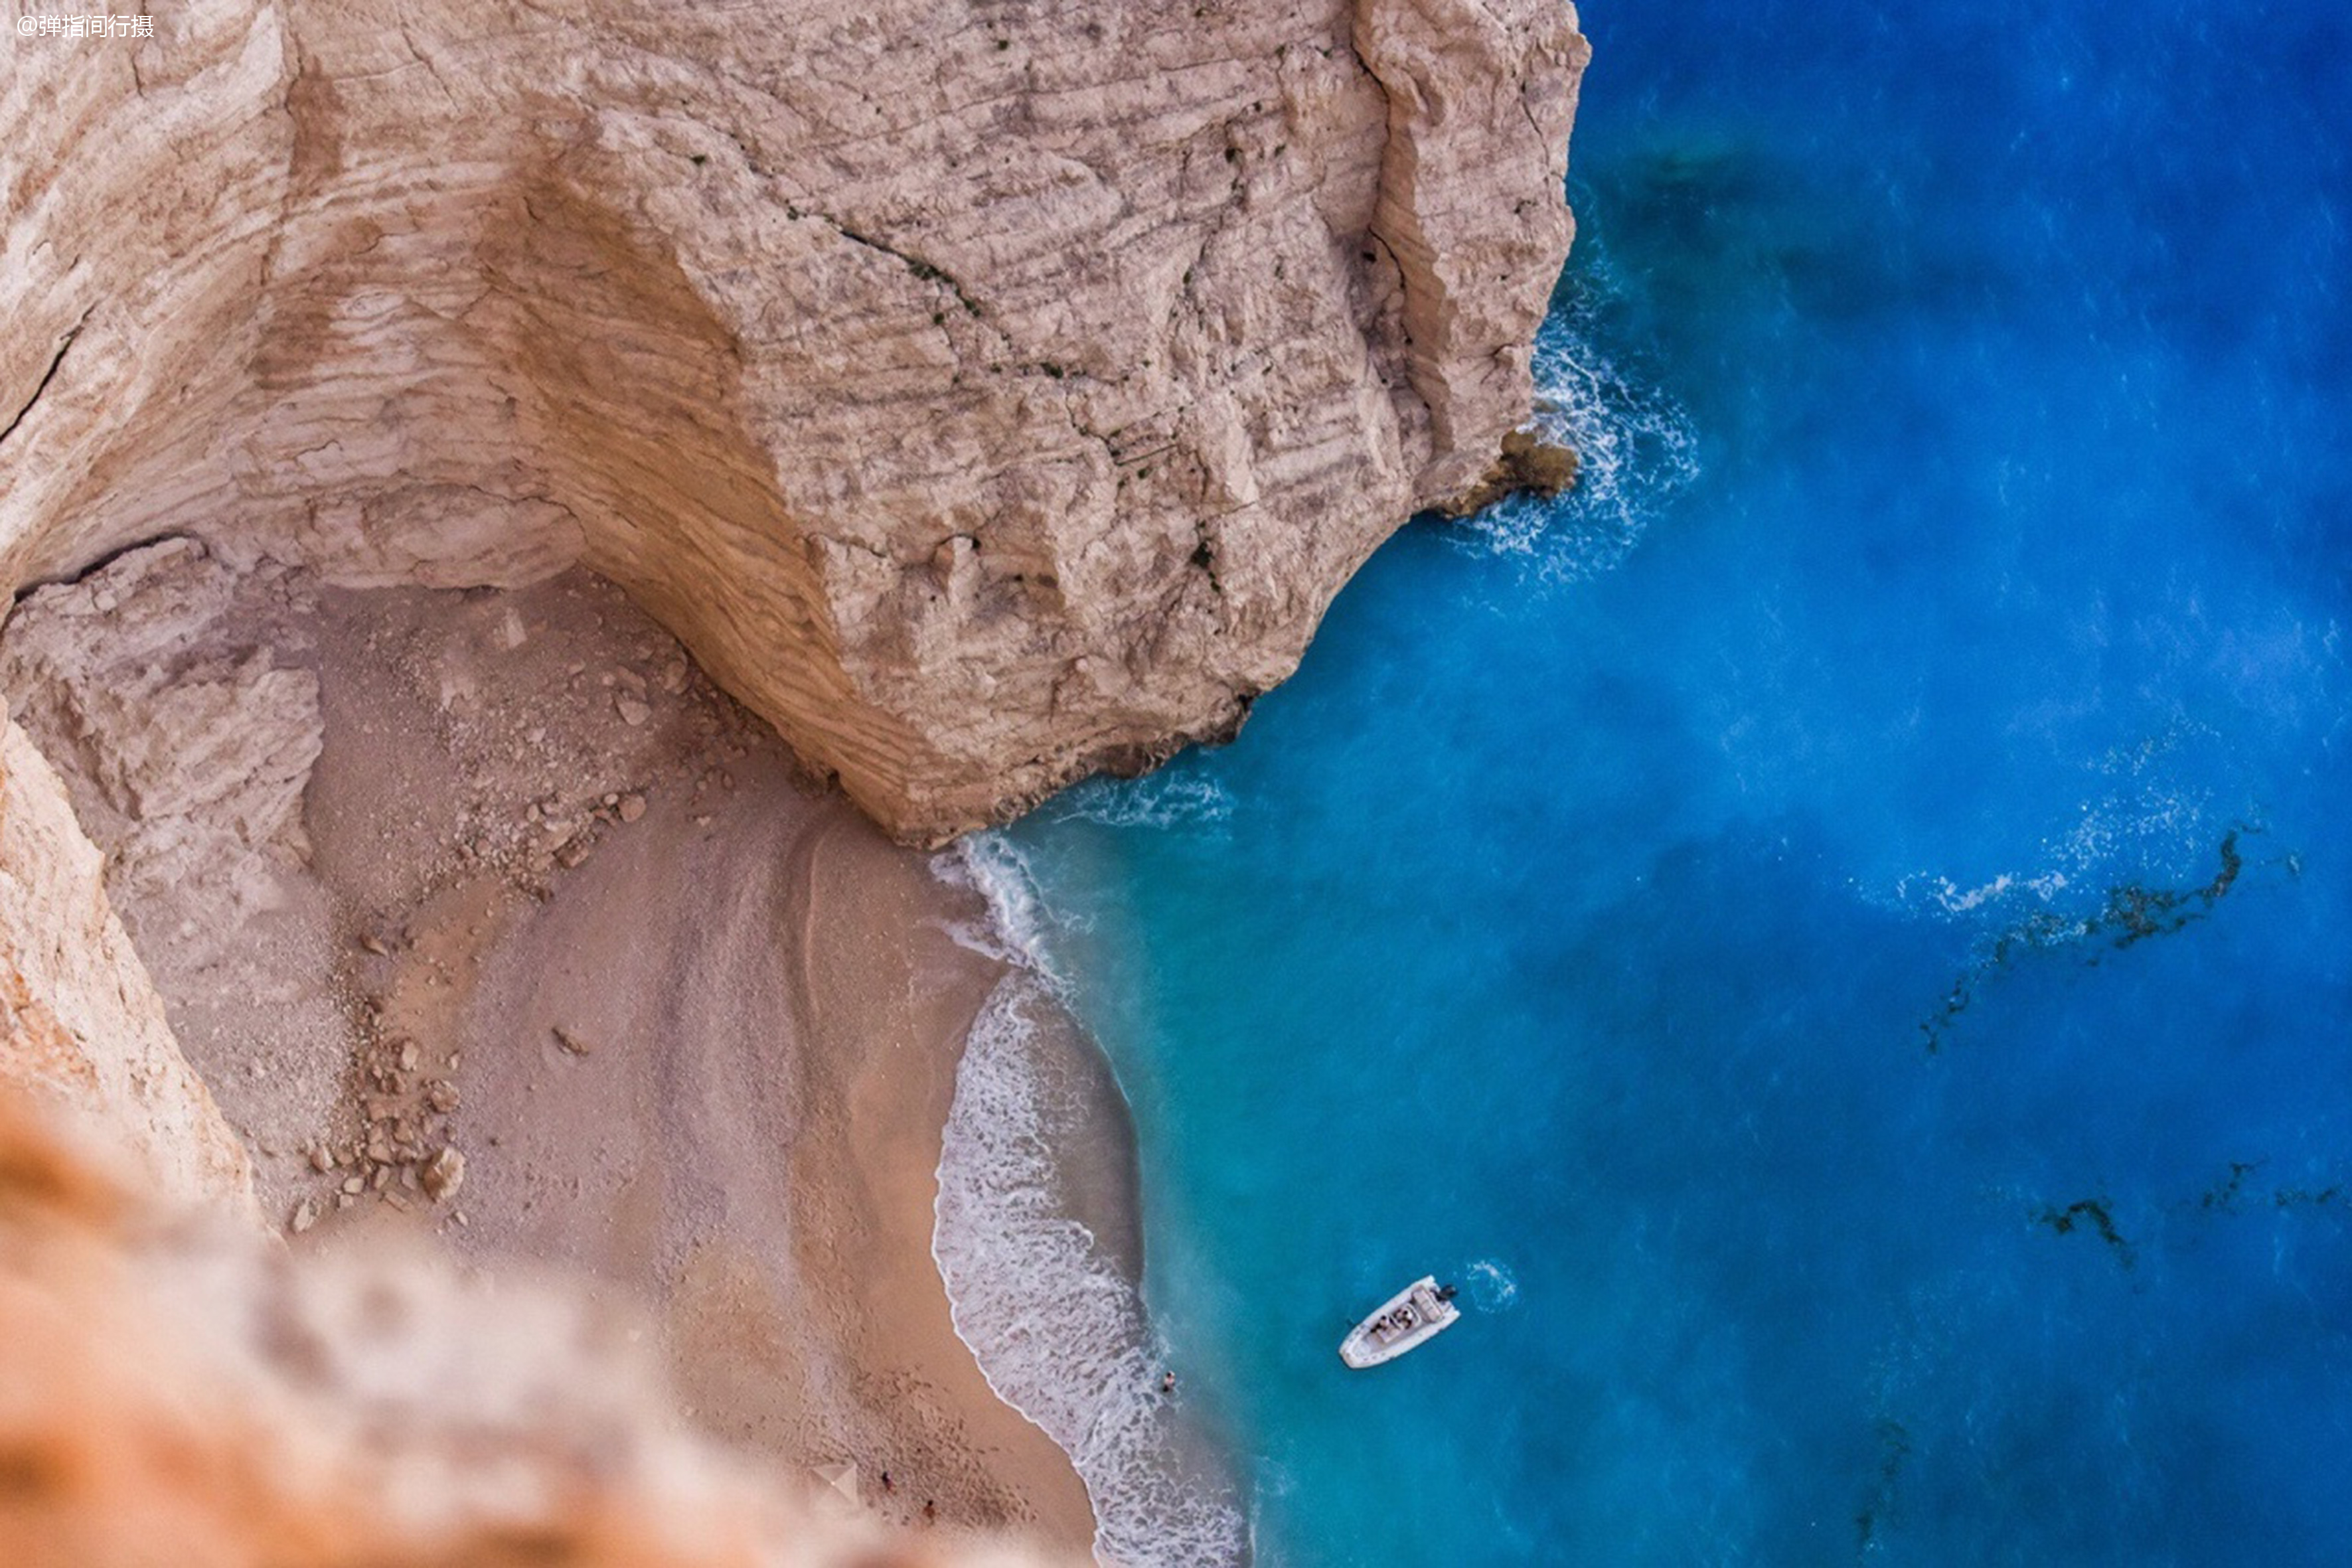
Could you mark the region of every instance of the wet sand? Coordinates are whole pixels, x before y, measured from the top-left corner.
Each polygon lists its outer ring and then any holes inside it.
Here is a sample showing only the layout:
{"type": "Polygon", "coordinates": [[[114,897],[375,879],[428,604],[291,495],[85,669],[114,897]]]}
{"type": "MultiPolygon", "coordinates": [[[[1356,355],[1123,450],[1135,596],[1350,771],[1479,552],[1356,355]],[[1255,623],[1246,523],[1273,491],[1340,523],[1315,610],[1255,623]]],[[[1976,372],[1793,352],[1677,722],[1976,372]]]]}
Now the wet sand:
{"type": "Polygon", "coordinates": [[[1093,1531],[1086,1498],[1060,1449],[992,1394],[954,1329],[929,1247],[939,1144],[965,1028],[994,975],[945,934],[949,891],[840,805],[800,795],[775,759],[747,758],[734,769],[739,786],[702,826],[685,805],[648,812],[634,835],[573,872],[557,898],[522,911],[486,958],[461,1037],[469,1163],[465,1251],[560,1262],[656,1305],[688,1409],[706,1430],[782,1458],[856,1463],[885,1515],[915,1521],[929,1499],[958,1522],[1025,1528],[1060,1544],[1085,1545],[1093,1531]]]}

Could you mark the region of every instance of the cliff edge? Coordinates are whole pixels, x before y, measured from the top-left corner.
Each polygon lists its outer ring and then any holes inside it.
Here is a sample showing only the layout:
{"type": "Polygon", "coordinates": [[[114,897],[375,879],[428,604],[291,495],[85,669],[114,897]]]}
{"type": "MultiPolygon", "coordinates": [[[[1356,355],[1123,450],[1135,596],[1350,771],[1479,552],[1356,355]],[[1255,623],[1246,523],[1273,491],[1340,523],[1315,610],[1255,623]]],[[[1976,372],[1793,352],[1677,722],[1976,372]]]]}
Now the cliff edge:
{"type": "Polygon", "coordinates": [[[107,897],[101,879],[101,856],[77,824],[61,782],[17,725],[0,713],[0,1090],[121,1142],[144,1165],[149,1195],[180,1205],[213,1205],[257,1222],[248,1156],[173,1039],[162,1003],[107,897]]]}
{"type": "Polygon", "coordinates": [[[1407,516],[1470,491],[1528,409],[1528,347],[1572,235],[1562,183],[1585,42],[1559,0],[1205,0],[1184,13],[1084,0],[825,0],[760,12],[612,0],[460,6],[434,0],[190,0],[138,38],[14,37],[1,93],[0,585],[17,590],[168,532],[201,535],[222,555],[302,563],[343,584],[518,584],[582,562],[618,582],[685,640],[709,670],[897,835],[927,842],[1013,814],[1087,771],[1147,767],[1186,742],[1231,734],[1255,697],[1292,672],[1331,596],[1407,516]]]}

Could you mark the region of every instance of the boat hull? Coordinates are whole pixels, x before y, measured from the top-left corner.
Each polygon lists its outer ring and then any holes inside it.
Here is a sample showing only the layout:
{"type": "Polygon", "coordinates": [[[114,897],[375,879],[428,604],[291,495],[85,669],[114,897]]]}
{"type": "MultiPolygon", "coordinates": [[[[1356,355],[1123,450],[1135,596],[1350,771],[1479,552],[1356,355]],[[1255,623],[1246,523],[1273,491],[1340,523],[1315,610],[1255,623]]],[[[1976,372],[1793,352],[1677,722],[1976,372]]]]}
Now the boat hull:
{"type": "Polygon", "coordinates": [[[1433,1276],[1424,1276],[1396,1294],[1360,1322],[1339,1347],[1341,1359],[1350,1368],[1360,1370],[1385,1363],[1414,1350],[1459,1321],[1460,1311],[1440,1295],[1433,1276]]]}

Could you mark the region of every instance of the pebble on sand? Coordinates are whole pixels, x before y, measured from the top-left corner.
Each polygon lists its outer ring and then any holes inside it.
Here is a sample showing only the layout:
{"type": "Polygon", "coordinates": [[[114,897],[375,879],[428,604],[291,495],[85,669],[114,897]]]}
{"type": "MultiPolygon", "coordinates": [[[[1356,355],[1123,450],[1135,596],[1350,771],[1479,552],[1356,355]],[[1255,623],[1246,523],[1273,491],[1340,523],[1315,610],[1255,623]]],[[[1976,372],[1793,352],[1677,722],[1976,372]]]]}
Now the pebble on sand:
{"type": "Polygon", "coordinates": [[[462,1185],[465,1173],[465,1157],[453,1146],[443,1146],[423,1167],[420,1177],[421,1184],[428,1197],[437,1204],[457,1193],[462,1185]]]}

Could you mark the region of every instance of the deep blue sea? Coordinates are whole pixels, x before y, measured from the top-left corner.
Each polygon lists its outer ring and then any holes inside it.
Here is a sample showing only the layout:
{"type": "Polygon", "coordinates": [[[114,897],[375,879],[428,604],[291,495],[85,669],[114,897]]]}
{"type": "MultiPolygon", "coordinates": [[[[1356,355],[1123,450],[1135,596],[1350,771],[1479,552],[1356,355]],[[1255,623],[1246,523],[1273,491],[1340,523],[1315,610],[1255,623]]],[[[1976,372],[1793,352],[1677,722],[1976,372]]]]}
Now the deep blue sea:
{"type": "MultiPolygon", "coordinates": [[[[1571,187],[1582,230],[1544,335],[1541,381],[1589,468],[1574,497],[1406,530],[1344,592],[1295,680],[1263,700],[1242,739],[1134,784],[1089,785],[974,853],[1019,880],[1029,939],[1116,1068],[1139,1141],[1151,1342],[1122,1359],[1056,1358],[1099,1381],[1181,1373],[1181,1407],[1237,1458],[1231,1507],[1272,1564],[2308,1564],[2352,1563],[2352,12],[2335,3],[2034,0],[1929,8],[1829,0],[1597,0],[1571,187]],[[1335,1356],[1347,1324],[1424,1270],[1463,1284],[1466,1321],[1401,1363],[1358,1374],[1335,1356]]],[[[1118,1424],[1081,1397],[1065,1421],[1118,1424]]]]}

